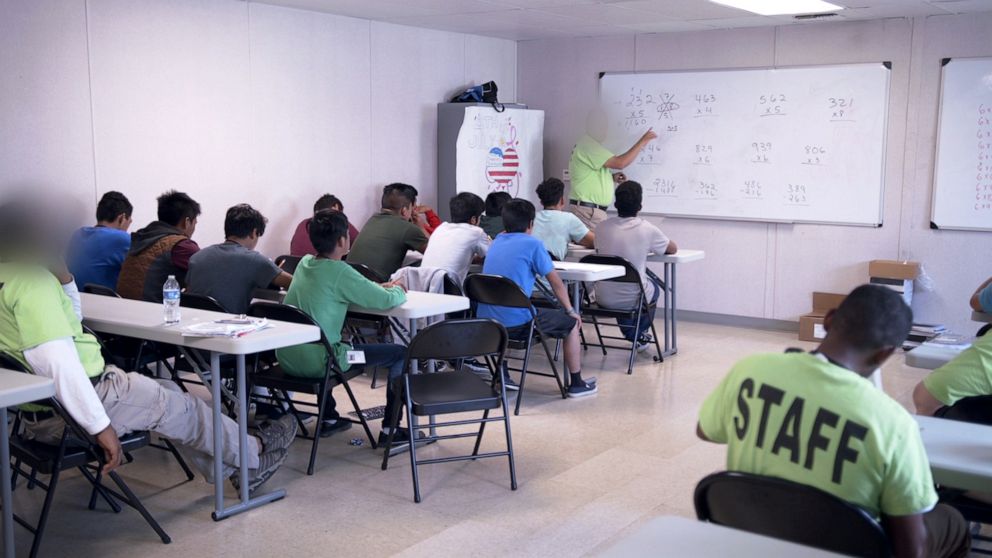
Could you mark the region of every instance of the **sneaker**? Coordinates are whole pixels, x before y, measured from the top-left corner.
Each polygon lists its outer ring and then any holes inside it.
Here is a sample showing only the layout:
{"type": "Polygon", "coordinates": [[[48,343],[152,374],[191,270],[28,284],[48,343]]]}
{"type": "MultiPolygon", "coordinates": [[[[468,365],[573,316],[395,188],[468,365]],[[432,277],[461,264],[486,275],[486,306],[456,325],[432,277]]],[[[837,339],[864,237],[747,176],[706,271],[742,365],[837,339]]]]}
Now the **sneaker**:
{"type": "Polygon", "coordinates": [[[324,420],[321,425],[319,435],[323,438],[328,437],[340,432],[346,431],[352,427],[352,423],[342,419],[337,419],[335,420],[324,420]]]}
{"type": "Polygon", "coordinates": [[[520,388],[518,383],[515,382],[509,375],[509,374],[504,371],[503,376],[503,381],[506,391],[519,391],[520,388]]]}
{"type": "MultiPolygon", "coordinates": [[[[404,451],[408,449],[410,444],[410,436],[408,428],[401,428],[396,430],[390,452],[390,455],[404,451]]],[[[380,448],[385,448],[389,435],[384,432],[380,432],[377,443],[380,448]]],[[[418,445],[425,442],[430,444],[434,440],[427,440],[426,434],[418,430],[417,435],[417,441],[418,445]]]]}
{"type": "MultiPolygon", "coordinates": [[[[249,496],[253,497],[256,490],[263,484],[271,478],[287,459],[288,453],[286,449],[282,448],[263,453],[259,457],[259,467],[249,471],[249,496]]],[[[232,485],[240,494],[240,476],[238,471],[235,471],[229,478],[232,485]]]]}
{"type": "Polygon", "coordinates": [[[475,359],[465,359],[462,364],[462,369],[465,370],[470,371],[479,375],[488,377],[491,376],[491,372],[489,368],[486,364],[475,359]]]}
{"type": "Polygon", "coordinates": [[[598,390],[597,384],[584,381],[581,384],[577,383],[572,383],[567,390],[567,396],[570,398],[580,398],[596,394],[598,390]]]}
{"type": "Polygon", "coordinates": [[[654,341],[653,336],[647,333],[641,335],[638,339],[636,343],[636,352],[643,352],[649,349],[653,345],[654,341]]]}
{"type": "Polygon", "coordinates": [[[256,434],[263,444],[262,452],[270,452],[279,449],[285,449],[289,447],[296,437],[298,429],[298,424],[296,419],[292,414],[287,414],[274,421],[267,421],[260,426],[256,434]]]}

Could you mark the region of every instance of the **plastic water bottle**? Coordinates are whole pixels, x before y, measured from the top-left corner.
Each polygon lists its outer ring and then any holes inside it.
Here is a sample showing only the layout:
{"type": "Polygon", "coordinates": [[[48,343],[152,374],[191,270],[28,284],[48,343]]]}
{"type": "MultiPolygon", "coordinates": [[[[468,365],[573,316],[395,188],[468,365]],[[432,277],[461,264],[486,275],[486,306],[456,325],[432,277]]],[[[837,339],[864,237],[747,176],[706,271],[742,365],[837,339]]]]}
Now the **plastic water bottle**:
{"type": "Polygon", "coordinates": [[[168,324],[177,323],[181,320],[180,297],[180,286],[174,275],[169,275],[163,287],[164,321],[168,324]]]}

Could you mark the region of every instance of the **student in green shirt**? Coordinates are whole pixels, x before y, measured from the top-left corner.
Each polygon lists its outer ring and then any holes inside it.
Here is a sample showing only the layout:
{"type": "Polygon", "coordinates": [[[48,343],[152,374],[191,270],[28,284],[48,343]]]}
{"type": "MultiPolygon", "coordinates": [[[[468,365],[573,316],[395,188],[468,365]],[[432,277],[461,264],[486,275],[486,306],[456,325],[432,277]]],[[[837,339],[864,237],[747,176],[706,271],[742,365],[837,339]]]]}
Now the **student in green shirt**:
{"type": "Polygon", "coordinates": [[[884,363],[904,341],[912,325],[912,312],[897,293],[883,287],[864,285],[851,292],[838,309],[825,317],[826,338],[815,352],[756,355],[739,362],[702,405],[696,433],[703,439],[727,445],[727,469],[785,479],[818,488],[860,507],[882,520],[895,556],[965,557],[971,544],[966,522],[956,510],[939,504],[917,424],[902,406],[872,385],[866,378],[884,363]]]}
{"type": "MultiPolygon", "coordinates": [[[[348,361],[347,351],[364,352],[365,366],[389,368],[389,381],[387,385],[384,424],[392,424],[398,410],[394,398],[394,382],[401,376],[405,357],[405,347],[394,344],[349,344],[342,341],[341,333],[349,306],[353,304],[372,309],[387,309],[402,304],[406,299],[404,288],[399,282],[377,284],[366,279],[341,258],[349,251],[348,220],[345,214],[330,209],[316,213],[310,224],[309,235],[318,255],[305,255],[298,265],[284,302],[307,313],[318,323],[334,350],[334,355],[329,355],[321,345],[307,344],[276,350],[278,361],[287,374],[303,377],[323,377],[328,358],[333,358],[340,369],[346,371],[352,366],[348,361]]],[[[324,437],[350,428],[351,423],[340,419],[333,396],[329,392],[325,402],[325,417],[319,434],[324,437]]],[[[404,430],[396,433],[393,444],[409,442],[408,432],[404,430]]],[[[384,426],[379,438],[379,443],[385,443],[390,428],[384,426]]]]}
{"type": "Polygon", "coordinates": [[[409,249],[424,253],[429,238],[422,228],[412,221],[416,198],[416,190],[406,184],[389,184],[384,189],[381,201],[381,212],[371,217],[360,232],[347,257],[350,263],[357,263],[366,265],[387,279],[400,268],[409,249]]]}
{"type": "MultiPolygon", "coordinates": [[[[971,397],[992,396],[992,334],[986,334],[976,340],[972,346],[964,350],[961,354],[945,365],[935,370],[919,383],[914,390],[913,397],[917,413],[923,415],[932,415],[941,407],[953,405],[962,399],[971,397]]],[[[975,417],[975,421],[982,422],[981,417],[975,417]]]]}

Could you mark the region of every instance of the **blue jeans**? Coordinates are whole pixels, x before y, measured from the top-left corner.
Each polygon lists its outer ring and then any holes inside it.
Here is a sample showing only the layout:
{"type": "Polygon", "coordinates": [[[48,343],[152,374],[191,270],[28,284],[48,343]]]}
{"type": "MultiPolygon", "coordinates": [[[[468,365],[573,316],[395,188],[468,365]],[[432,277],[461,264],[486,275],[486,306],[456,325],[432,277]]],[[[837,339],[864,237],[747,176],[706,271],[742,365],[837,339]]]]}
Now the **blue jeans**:
{"type": "MultiPolygon", "coordinates": [[[[650,327],[656,311],[652,308],[651,310],[643,311],[640,318],[640,324],[635,336],[634,331],[637,317],[627,318],[617,318],[617,321],[625,338],[629,341],[634,342],[644,334],[650,327]]],[[[648,276],[649,285],[648,290],[645,294],[652,305],[656,303],[660,296],[662,287],[653,277],[648,276]]]]}
{"type": "MultiPolygon", "coordinates": [[[[395,415],[398,411],[394,401],[394,381],[402,375],[405,358],[406,348],[396,344],[354,344],[355,350],[365,351],[365,365],[351,365],[355,368],[379,367],[388,368],[388,378],[386,392],[386,405],[383,425],[391,425],[395,419],[395,415]]],[[[341,416],[336,410],[336,403],[330,389],[325,402],[325,420],[335,420],[341,416]]]]}

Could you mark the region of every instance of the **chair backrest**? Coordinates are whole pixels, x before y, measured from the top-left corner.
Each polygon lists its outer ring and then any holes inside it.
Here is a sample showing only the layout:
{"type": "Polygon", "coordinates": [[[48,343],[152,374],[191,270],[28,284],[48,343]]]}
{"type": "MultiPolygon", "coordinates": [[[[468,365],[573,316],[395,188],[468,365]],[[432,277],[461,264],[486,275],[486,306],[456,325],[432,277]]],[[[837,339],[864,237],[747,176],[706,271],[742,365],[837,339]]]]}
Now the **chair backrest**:
{"type": "Polygon", "coordinates": [[[294,274],[296,269],[302,258],[298,256],[286,255],[279,255],[273,262],[284,271],[290,274],[294,274]]]}
{"type": "Polygon", "coordinates": [[[369,280],[378,283],[382,283],[388,280],[365,264],[347,262],[364,277],[369,280]]]}
{"type": "Polygon", "coordinates": [[[935,416],[946,419],[988,425],[992,425],[992,395],[963,398],[953,405],[940,408],[935,414],[935,416]]]}
{"type": "Polygon", "coordinates": [[[592,254],[584,256],[580,259],[580,263],[620,266],[624,267],[625,271],[625,275],[605,280],[611,282],[634,283],[641,284],[641,276],[637,269],[627,260],[619,256],[596,254],[592,254]]]}
{"type": "Polygon", "coordinates": [[[510,279],[502,276],[481,273],[469,275],[464,282],[464,294],[475,303],[517,308],[532,308],[531,302],[518,285],[510,279]]]}
{"type": "Polygon", "coordinates": [[[443,278],[443,293],[448,295],[459,296],[464,296],[461,286],[457,282],[450,274],[446,274],[443,278]]]}
{"type": "Polygon", "coordinates": [[[228,313],[228,311],[214,298],[210,296],[196,293],[185,292],[181,294],[180,302],[180,306],[195,309],[228,313]]]}
{"type": "Polygon", "coordinates": [[[419,359],[423,360],[427,359],[450,360],[493,355],[499,363],[506,348],[508,336],[505,327],[492,319],[452,319],[433,324],[420,331],[410,343],[407,352],[407,360],[419,359]]]}
{"type": "Polygon", "coordinates": [[[85,293],[118,298],[122,298],[115,290],[99,284],[88,283],[83,286],[83,292],[85,293]]]}
{"type": "Polygon", "coordinates": [[[851,556],[866,557],[890,557],[888,539],[881,525],[864,510],[817,488],[780,479],[736,472],[720,472],[708,476],[699,482],[695,490],[694,499],[697,516],[701,520],[851,556]]]}
{"type": "MultiPolygon", "coordinates": [[[[319,324],[308,314],[302,310],[294,306],[277,302],[265,301],[256,301],[251,304],[247,312],[248,316],[306,325],[311,325],[320,328],[319,324]]],[[[313,343],[321,343],[327,345],[328,350],[332,351],[322,329],[320,341],[313,343]]]]}

